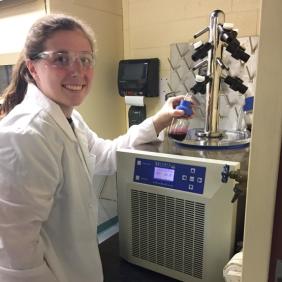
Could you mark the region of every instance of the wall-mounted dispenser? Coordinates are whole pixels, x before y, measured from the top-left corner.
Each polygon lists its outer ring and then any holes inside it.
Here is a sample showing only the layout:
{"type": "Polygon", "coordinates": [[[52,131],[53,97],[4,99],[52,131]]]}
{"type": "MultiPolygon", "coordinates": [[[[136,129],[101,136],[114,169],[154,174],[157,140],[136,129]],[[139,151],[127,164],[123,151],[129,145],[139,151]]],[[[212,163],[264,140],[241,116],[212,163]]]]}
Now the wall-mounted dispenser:
{"type": "Polygon", "coordinates": [[[159,58],[152,58],[150,59],[138,59],[122,60],[119,62],[118,77],[118,84],[119,94],[122,96],[137,96],[154,97],[159,96],[159,58]]]}
{"type": "Polygon", "coordinates": [[[128,113],[128,117],[129,127],[132,125],[141,123],[146,117],[146,107],[144,103],[144,97],[155,97],[159,96],[159,58],[151,58],[149,59],[138,59],[122,60],[119,62],[118,75],[118,84],[119,94],[125,98],[125,103],[130,106],[128,113]]]}

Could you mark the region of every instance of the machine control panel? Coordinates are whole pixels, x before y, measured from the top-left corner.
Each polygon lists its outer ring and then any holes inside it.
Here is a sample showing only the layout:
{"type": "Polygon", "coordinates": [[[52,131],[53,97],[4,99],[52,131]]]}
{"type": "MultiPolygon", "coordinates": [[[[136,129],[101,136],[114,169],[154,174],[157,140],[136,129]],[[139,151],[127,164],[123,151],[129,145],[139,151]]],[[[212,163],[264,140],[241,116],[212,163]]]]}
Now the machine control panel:
{"type": "Polygon", "coordinates": [[[135,182],[158,186],[168,188],[184,191],[200,194],[203,194],[204,188],[206,169],[205,167],[183,164],[168,162],[161,161],[148,159],[136,158],[135,161],[134,177],[133,180],[135,182]]]}

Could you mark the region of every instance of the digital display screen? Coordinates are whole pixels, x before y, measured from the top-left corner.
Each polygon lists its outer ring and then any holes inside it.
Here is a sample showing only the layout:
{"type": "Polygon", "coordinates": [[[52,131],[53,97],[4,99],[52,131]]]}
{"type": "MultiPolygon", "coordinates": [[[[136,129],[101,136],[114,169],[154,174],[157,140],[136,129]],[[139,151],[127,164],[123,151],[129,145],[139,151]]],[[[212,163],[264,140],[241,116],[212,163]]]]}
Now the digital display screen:
{"type": "Polygon", "coordinates": [[[166,181],[170,181],[170,182],[174,181],[174,177],[175,171],[174,169],[163,168],[159,167],[155,167],[154,170],[154,179],[164,180],[166,181]]]}
{"type": "Polygon", "coordinates": [[[144,79],[146,78],[147,68],[147,64],[141,63],[134,63],[130,64],[127,64],[123,65],[123,68],[121,78],[123,80],[137,80],[144,79]]]}

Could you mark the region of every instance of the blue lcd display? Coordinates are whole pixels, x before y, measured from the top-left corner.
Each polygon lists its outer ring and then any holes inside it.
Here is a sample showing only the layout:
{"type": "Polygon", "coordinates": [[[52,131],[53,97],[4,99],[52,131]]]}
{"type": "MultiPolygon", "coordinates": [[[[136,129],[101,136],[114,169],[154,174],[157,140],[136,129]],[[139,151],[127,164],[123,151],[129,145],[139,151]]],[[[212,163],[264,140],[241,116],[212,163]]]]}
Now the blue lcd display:
{"type": "Polygon", "coordinates": [[[173,169],[164,168],[160,167],[155,167],[154,170],[154,179],[164,180],[166,181],[170,181],[170,182],[174,180],[174,176],[175,170],[173,169]]]}
{"type": "Polygon", "coordinates": [[[175,163],[159,161],[137,158],[136,158],[135,162],[134,177],[133,181],[135,182],[153,185],[184,191],[200,194],[203,194],[204,188],[206,168],[204,167],[175,163]]]}

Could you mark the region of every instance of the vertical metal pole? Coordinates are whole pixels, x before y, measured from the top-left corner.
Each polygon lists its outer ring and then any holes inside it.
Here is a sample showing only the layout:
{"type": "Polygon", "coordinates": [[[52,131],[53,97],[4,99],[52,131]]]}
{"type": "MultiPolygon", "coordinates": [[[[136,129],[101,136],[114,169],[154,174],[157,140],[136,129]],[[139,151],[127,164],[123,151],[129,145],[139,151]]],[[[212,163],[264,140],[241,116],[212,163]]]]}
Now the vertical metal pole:
{"type": "Polygon", "coordinates": [[[223,47],[221,40],[219,38],[218,24],[223,24],[225,20],[225,15],[223,11],[219,10],[216,10],[211,13],[210,17],[209,34],[209,42],[212,44],[213,48],[208,51],[208,61],[207,76],[211,78],[211,80],[206,86],[206,114],[204,132],[206,136],[211,137],[220,137],[221,133],[218,131],[219,113],[219,91],[220,85],[221,67],[217,64],[216,59],[218,58],[222,59],[223,47]]]}

